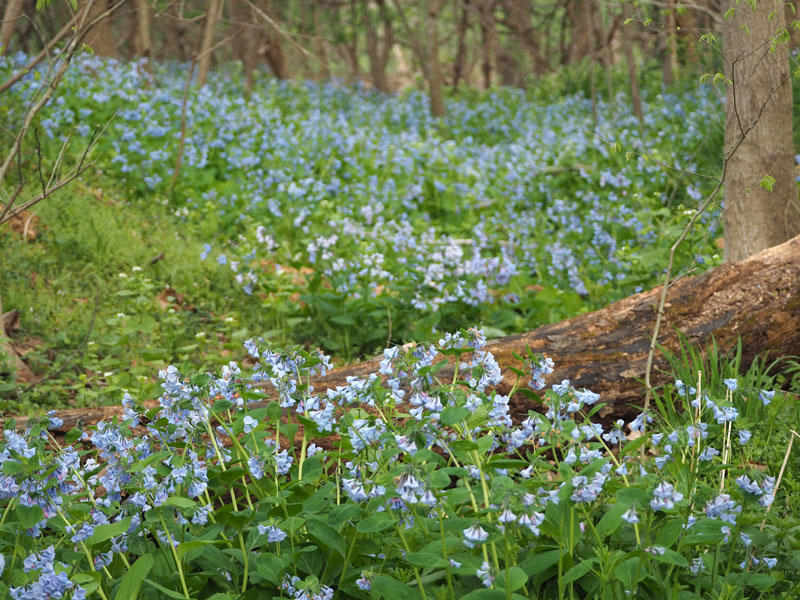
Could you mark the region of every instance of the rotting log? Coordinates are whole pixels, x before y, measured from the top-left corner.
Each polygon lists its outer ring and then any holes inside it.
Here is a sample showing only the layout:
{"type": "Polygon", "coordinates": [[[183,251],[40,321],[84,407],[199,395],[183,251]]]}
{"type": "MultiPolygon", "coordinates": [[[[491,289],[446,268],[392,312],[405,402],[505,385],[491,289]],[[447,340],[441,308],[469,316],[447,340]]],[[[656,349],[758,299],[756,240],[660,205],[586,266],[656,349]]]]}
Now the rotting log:
{"type": "MultiPolygon", "coordinates": [[[[743,365],[760,355],[777,356],[800,355],[800,240],[800,235],[780,245],[765,250],[742,262],[722,265],[700,275],[678,279],[668,290],[664,319],[658,344],[672,351],[678,350],[680,333],[693,343],[703,345],[715,338],[720,348],[732,348],[741,337],[743,365]]],[[[599,394],[606,405],[600,417],[630,417],[644,398],[643,381],[648,350],[661,291],[660,287],[622,299],[602,309],[538,328],[526,333],[493,340],[487,345],[506,374],[498,390],[504,394],[511,389],[515,376],[506,368],[519,365],[512,353],[524,353],[527,348],[554,358],[555,370],[548,380],[551,384],[568,378],[576,388],[585,387],[599,394]]],[[[346,384],[347,378],[377,372],[380,358],[374,358],[364,362],[334,369],[325,376],[311,381],[317,392],[346,384]]],[[[61,410],[55,415],[64,420],[61,433],[78,424],[87,425],[121,414],[119,406],[61,410]]],[[[515,419],[523,416],[533,407],[530,400],[519,394],[510,402],[515,419]]],[[[654,386],[666,382],[667,361],[657,353],[653,373],[654,386]]],[[[17,426],[24,426],[26,418],[17,418],[17,426]]]]}

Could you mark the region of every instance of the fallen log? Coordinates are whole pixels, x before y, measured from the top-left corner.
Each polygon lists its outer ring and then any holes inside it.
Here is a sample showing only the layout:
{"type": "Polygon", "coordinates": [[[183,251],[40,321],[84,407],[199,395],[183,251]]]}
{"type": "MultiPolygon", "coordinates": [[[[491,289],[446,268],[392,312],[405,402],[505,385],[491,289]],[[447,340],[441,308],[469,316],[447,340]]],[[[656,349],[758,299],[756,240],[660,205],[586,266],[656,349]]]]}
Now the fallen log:
{"type": "MultiPolygon", "coordinates": [[[[673,352],[679,348],[679,333],[692,343],[703,345],[715,338],[720,348],[731,348],[741,337],[743,364],[747,365],[758,355],[783,356],[800,354],[800,240],[799,236],[738,263],[721,265],[705,273],[673,282],[667,294],[664,319],[657,343],[673,352]]],[[[512,354],[525,352],[527,347],[554,358],[555,370],[549,378],[550,384],[568,378],[576,388],[585,387],[599,394],[606,406],[601,416],[628,417],[636,412],[644,397],[643,382],[647,356],[661,290],[660,286],[616,302],[602,309],[538,328],[526,333],[493,340],[488,346],[505,373],[499,392],[509,392],[514,382],[514,375],[506,370],[508,366],[520,366],[512,354]]],[[[346,384],[347,378],[377,372],[380,358],[335,369],[311,382],[318,392],[346,384]]],[[[120,407],[99,407],[58,411],[55,415],[63,420],[62,433],[77,424],[88,425],[121,414],[120,407]]],[[[524,416],[533,406],[529,399],[517,393],[510,403],[514,417],[524,416]]],[[[657,355],[652,375],[654,385],[665,383],[667,363],[663,356],[657,355]]],[[[17,426],[24,426],[27,418],[17,418],[17,426]]]]}

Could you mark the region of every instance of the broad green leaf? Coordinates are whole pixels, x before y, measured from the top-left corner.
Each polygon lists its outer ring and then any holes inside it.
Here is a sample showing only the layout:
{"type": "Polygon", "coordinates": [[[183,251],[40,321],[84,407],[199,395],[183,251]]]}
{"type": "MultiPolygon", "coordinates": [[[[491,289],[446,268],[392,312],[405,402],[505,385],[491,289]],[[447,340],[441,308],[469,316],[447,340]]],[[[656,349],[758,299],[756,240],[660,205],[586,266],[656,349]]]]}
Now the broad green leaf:
{"type": "Polygon", "coordinates": [[[119,522],[100,525],[95,526],[93,534],[85,541],[86,545],[90,547],[125,533],[129,529],[131,522],[131,517],[127,517],[119,522]]]}
{"type": "Polygon", "coordinates": [[[124,575],[121,580],[115,596],[115,600],[136,600],[144,580],[152,568],[154,563],[154,559],[152,554],[146,554],[139,557],[131,566],[124,575]]]}
{"type": "Polygon", "coordinates": [[[417,600],[421,597],[417,589],[409,584],[403,583],[392,577],[385,575],[374,575],[372,583],[372,587],[373,591],[386,600],[417,600]]]}
{"type": "Polygon", "coordinates": [[[181,509],[186,510],[190,510],[195,509],[197,505],[195,501],[185,497],[177,496],[173,496],[168,498],[164,501],[163,506],[172,506],[181,509]]]}
{"type": "Polygon", "coordinates": [[[566,584],[575,581],[579,579],[589,572],[598,559],[592,558],[590,559],[584,560],[570,568],[562,577],[562,583],[566,584]]]}
{"type": "Polygon", "coordinates": [[[616,504],[609,507],[596,526],[598,533],[603,536],[609,535],[615,532],[623,522],[621,517],[630,507],[626,505],[616,504]]]}
{"type": "Polygon", "coordinates": [[[517,565],[522,568],[530,577],[544,571],[558,562],[560,553],[560,550],[551,550],[534,554],[530,554],[517,565]]]}
{"type": "Polygon", "coordinates": [[[663,554],[655,552],[652,554],[654,559],[659,562],[674,565],[681,567],[687,567],[689,563],[682,555],[672,549],[666,548],[663,554]]]}
{"type": "Polygon", "coordinates": [[[528,582],[528,574],[521,568],[517,566],[513,566],[509,568],[502,570],[497,574],[494,582],[496,586],[509,590],[513,592],[523,587],[528,582]],[[508,587],[506,585],[508,579],[508,587]]]}
{"type": "Polygon", "coordinates": [[[17,504],[15,511],[23,529],[29,529],[44,518],[43,510],[39,505],[25,506],[27,505],[17,504]]]}
{"type": "Polygon", "coordinates": [[[394,526],[394,520],[390,513],[385,512],[381,512],[372,515],[361,521],[356,526],[356,530],[360,533],[376,533],[390,528],[394,526]]]}
{"type": "Polygon", "coordinates": [[[180,543],[176,548],[176,552],[179,558],[182,558],[188,553],[199,548],[214,544],[216,540],[193,540],[188,542],[180,543]]]}
{"type": "Polygon", "coordinates": [[[347,552],[347,545],[341,534],[326,523],[317,518],[307,520],[307,528],[311,539],[329,548],[337,553],[344,559],[347,552]]]}

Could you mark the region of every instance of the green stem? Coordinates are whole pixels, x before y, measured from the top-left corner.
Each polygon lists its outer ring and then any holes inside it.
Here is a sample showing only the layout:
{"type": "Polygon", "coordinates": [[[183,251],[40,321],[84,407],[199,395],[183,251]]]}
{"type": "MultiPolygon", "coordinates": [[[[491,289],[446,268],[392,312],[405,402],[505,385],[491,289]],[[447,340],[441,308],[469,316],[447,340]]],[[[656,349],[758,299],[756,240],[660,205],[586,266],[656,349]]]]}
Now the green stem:
{"type": "Polygon", "coordinates": [[[184,595],[189,600],[191,600],[186,583],[180,559],[177,554],[172,537],[170,534],[162,515],[159,513],[159,519],[161,523],[168,541],[173,557],[175,561],[179,576],[184,595]]]}
{"type": "Polygon", "coordinates": [[[243,536],[240,530],[238,536],[243,559],[244,567],[242,582],[241,593],[244,594],[247,589],[248,576],[249,572],[249,553],[246,551],[243,536]]]}
{"type": "MultiPolygon", "coordinates": [[[[427,600],[427,598],[421,578],[418,567],[412,566],[422,598],[422,600],[427,600]]],[[[411,553],[411,550],[402,532],[401,526],[396,522],[395,524],[395,528],[398,533],[406,553],[411,553]]]]}

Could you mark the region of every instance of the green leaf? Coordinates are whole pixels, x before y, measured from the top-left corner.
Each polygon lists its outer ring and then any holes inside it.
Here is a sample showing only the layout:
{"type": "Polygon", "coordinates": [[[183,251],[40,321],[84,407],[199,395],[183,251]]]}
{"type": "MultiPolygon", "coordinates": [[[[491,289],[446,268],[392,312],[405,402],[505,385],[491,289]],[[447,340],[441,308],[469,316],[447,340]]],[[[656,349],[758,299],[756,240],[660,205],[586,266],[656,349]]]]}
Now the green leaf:
{"type": "Polygon", "coordinates": [[[71,576],[71,580],[85,589],[88,596],[89,596],[100,587],[102,579],[100,573],[93,571],[89,571],[87,572],[79,572],[71,576]]]}
{"type": "Polygon", "coordinates": [[[318,519],[308,519],[307,524],[310,538],[316,542],[334,551],[344,559],[347,553],[347,546],[341,534],[326,523],[318,519]]]}
{"type": "Polygon", "coordinates": [[[163,506],[173,506],[180,509],[187,510],[191,510],[196,508],[196,502],[188,498],[184,497],[177,496],[173,496],[168,498],[164,501],[163,506]]]}
{"type": "Polygon", "coordinates": [[[420,598],[419,592],[409,584],[403,583],[392,577],[385,575],[374,575],[372,583],[372,590],[386,600],[408,600],[420,598]]]}
{"type": "Polygon", "coordinates": [[[621,449],[620,454],[622,456],[630,454],[649,441],[650,437],[648,435],[644,435],[639,437],[631,442],[627,444],[621,449]]]}
{"type": "Polygon", "coordinates": [[[760,186],[770,192],[772,192],[774,185],[776,182],[775,178],[769,175],[765,175],[759,183],[760,186]]]}
{"type": "Polygon", "coordinates": [[[768,574],[762,573],[732,573],[725,577],[726,581],[734,585],[738,588],[744,589],[745,586],[751,587],[762,593],[776,584],[776,580],[768,574]]]}
{"type": "Polygon", "coordinates": [[[17,474],[25,471],[25,466],[19,462],[15,460],[9,460],[2,463],[2,469],[3,473],[8,475],[17,474]]]}
{"type": "Polygon", "coordinates": [[[215,543],[215,540],[194,540],[186,542],[179,544],[176,548],[176,553],[179,558],[183,558],[186,554],[192,551],[215,543]]]}
{"type": "Polygon", "coordinates": [[[558,562],[560,553],[560,550],[552,550],[529,555],[518,565],[530,576],[535,575],[546,570],[558,562]]]}
{"type": "Polygon", "coordinates": [[[615,573],[615,577],[622,582],[626,589],[636,589],[637,583],[647,575],[646,569],[641,568],[641,560],[637,557],[630,557],[616,566],[615,573]]]}
{"type": "Polygon", "coordinates": [[[18,503],[15,509],[19,522],[23,529],[29,529],[44,518],[43,509],[38,505],[27,506],[18,503]]]}
{"type": "Polygon", "coordinates": [[[596,527],[597,530],[600,535],[605,536],[612,534],[618,529],[622,522],[621,516],[630,508],[628,505],[616,504],[611,506],[601,518],[596,527]]]}
{"type": "Polygon", "coordinates": [[[441,489],[446,487],[450,485],[451,480],[449,475],[445,472],[441,470],[436,470],[431,473],[428,479],[428,484],[430,488],[435,489],[441,489]]]}
{"type": "Polygon", "coordinates": [[[135,473],[143,471],[148,466],[157,461],[163,460],[167,458],[171,455],[171,452],[164,450],[151,455],[140,461],[136,461],[132,466],[128,468],[128,473],[135,473]]]}
{"type": "Polygon", "coordinates": [[[653,557],[656,561],[681,567],[687,567],[689,563],[681,554],[671,549],[666,548],[664,554],[653,553],[653,557]]]}
{"type": "Polygon", "coordinates": [[[91,547],[124,533],[129,529],[131,522],[131,517],[127,517],[119,522],[100,525],[96,526],[93,533],[85,542],[88,547],[91,547]]]}
{"type": "Polygon", "coordinates": [[[74,427],[68,431],[65,435],[65,442],[67,445],[71,445],[75,443],[79,439],[83,436],[83,432],[81,429],[74,427]]]}
{"type": "Polygon", "coordinates": [[[470,411],[464,407],[447,407],[441,412],[440,419],[442,424],[448,427],[461,422],[468,418],[470,414],[470,411]]]}
{"type": "Polygon", "coordinates": [[[578,580],[590,571],[597,559],[595,557],[590,559],[584,560],[570,568],[562,577],[562,583],[565,584],[578,580]]]}
{"type": "Polygon", "coordinates": [[[457,440],[449,444],[450,448],[455,451],[466,452],[477,450],[479,448],[477,443],[473,441],[467,440],[457,440]]]}
{"type": "Polygon", "coordinates": [[[513,566],[506,570],[501,570],[497,575],[494,582],[496,586],[505,588],[508,591],[515,591],[523,587],[528,582],[528,574],[521,568],[517,566],[513,566]],[[508,587],[505,586],[508,580],[508,587]]]}
{"type": "Polygon", "coordinates": [[[144,581],[158,590],[163,594],[170,598],[173,598],[179,600],[184,600],[187,598],[183,594],[169,589],[155,582],[150,579],[145,578],[144,581]]]}
{"type": "Polygon", "coordinates": [[[136,600],[142,585],[144,579],[153,567],[154,561],[152,554],[146,554],[139,557],[131,566],[124,575],[121,580],[115,596],[115,600],[136,600]]]}
{"type": "Polygon", "coordinates": [[[356,526],[356,530],[360,533],[376,533],[390,528],[394,526],[394,520],[390,513],[384,512],[374,514],[359,522],[356,526]]]}

